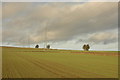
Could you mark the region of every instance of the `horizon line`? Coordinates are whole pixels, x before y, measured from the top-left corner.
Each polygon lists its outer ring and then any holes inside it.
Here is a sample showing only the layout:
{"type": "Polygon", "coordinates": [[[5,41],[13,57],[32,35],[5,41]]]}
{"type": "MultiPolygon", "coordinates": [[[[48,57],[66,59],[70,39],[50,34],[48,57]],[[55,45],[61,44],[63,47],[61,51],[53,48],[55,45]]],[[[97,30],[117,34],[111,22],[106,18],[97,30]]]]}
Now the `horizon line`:
{"type": "MultiPolygon", "coordinates": [[[[66,50],[76,50],[85,51],[82,49],[77,49],[65,48],[51,48],[49,49],[53,49],[66,50]]],[[[120,50],[111,50],[103,49],[105,50],[97,49],[91,49],[88,51],[120,51],[120,50]]],[[[25,46],[27,47],[14,46],[0,46],[1,47],[9,47],[13,48],[11,47],[16,48],[33,48],[35,47],[31,47],[25,46]]],[[[41,48],[37,48],[40,49],[45,49],[47,48],[39,47],[41,48]]]]}

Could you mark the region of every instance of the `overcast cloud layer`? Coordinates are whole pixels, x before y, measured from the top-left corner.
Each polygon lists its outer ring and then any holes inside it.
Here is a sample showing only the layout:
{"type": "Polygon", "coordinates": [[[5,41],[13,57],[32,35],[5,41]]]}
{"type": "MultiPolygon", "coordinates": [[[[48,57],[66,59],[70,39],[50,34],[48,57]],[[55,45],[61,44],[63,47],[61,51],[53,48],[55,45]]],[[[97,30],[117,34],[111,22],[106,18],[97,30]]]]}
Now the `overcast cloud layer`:
{"type": "Polygon", "coordinates": [[[100,2],[72,3],[62,3],[64,2],[58,3],[41,3],[43,2],[38,3],[36,2],[32,3],[28,2],[21,3],[5,2],[7,3],[3,3],[2,7],[3,13],[3,20],[2,18],[3,24],[3,45],[27,45],[28,43],[28,38],[31,45],[34,44],[40,43],[38,44],[45,42],[45,38],[46,39],[48,43],[53,45],[55,49],[59,44],[59,48],[71,48],[75,49],[76,48],[71,46],[75,45],[78,46],[87,43],[96,45],[94,47],[99,45],[103,48],[108,49],[117,49],[118,29],[118,3],[112,2],[100,2]],[[55,43],[58,45],[53,44],[51,43],[55,43]],[[114,47],[109,47],[111,45],[114,47]],[[67,42],[71,44],[67,44],[67,43],[67,42]],[[47,36],[44,35],[48,34],[47,35],[47,36]],[[64,45],[64,46],[61,45],[65,44],[64,45]]]}
{"type": "Polygon", "coordinates": [[[20,1],[16,0],[1,0],[4,2],[89,2],[87,1],[92,2],[119,2],[119,0],[18,0],[20,1]]]}

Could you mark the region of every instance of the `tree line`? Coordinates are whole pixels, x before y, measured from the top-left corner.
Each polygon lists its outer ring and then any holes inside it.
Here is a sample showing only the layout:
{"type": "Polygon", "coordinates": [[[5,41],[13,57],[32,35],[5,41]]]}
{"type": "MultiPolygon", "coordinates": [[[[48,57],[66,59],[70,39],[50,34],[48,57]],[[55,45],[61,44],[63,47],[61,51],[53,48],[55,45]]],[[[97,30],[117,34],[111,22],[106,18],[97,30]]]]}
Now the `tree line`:
{"type": "MultiPolygon", "coordinates": [[[[50,45],[47,45],[46,48],[49,49],[50,49],[50,45]]],[[[35,48],[39,48],[39,47],[38,43],[35,47],[35,48]]]]}
{"type": "MultiPolygon", "coordinates": [[[[89,44],[84,44],[82,48],[83,48],[84,51],[89,51],[90,47],[89,44]]],[[[50,49],[50,45],[47,45],[46,48],[49,49],[50,49]]],[[[38,43],[35,47],[35,48],[39,48],[39,47],[38,43]]]]}

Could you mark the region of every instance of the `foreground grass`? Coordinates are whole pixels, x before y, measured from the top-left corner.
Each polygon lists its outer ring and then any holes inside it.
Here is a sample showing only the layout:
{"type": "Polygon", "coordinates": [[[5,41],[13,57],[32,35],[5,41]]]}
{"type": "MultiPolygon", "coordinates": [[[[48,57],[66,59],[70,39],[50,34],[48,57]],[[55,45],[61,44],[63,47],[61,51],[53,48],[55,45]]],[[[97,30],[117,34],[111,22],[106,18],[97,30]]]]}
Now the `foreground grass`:
{"type": "MultiPolygon", "coordinates": [[[[3,78],[117,78],[118,76],[118,57],[116,56],[111,56],[95,55],[87,54],[87,53],[83,51],[65,50],[45,50],[41,49],[17,48],[5,48],[4,46],[3,51],[3,75],[2,73],[3,78]],[[80,52],[82,53],[77,53],[76,55],[76,52],[80,52]]],[[[96,51],[95,53],[97,53],[96,51]]],[[[111,53],[110,51],[109,53],[111,53]]],[[[115,52],[114,54],[116,54],[115,52]]]]}

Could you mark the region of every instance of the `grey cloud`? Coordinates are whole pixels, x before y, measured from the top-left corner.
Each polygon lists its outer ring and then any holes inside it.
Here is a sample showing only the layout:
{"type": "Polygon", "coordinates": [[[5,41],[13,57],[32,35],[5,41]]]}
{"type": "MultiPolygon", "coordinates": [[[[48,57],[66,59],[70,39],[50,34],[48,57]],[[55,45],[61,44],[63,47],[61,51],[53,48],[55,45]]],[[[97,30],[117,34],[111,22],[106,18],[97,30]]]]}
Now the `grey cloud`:
{"type": "Polygon", "coordinates": [[[82,38],[76,41],[76,43],[85,42],[83,43],[97,44],[102,44],[106,45],[112,43],[118,42],[118,33],[114,31],[118,31],[116,30],[113,31],[115,32],[108,31],[110,32],[101,32],[90,34],[89,33],[89,37],[85,38],[82,38]]]}
{"type": "Polygon", "coordinates": [[[100,43],[107,44],[117,42],[118,38],[118,34],[107,32],[103,32],[105,33],[98,33],[93,35],[88,39],[91,41],[95,42],[96,43],[100,43]]]}
{"type": "MultiPolygon", "coordinates": [[[[18,3],[15,5],[12,4],[6,8],[6,6],[3,6],[3,13],[5,13],[3,20],[3,41],[6,42],[10,41],[18,43],[20,43],[20,40],[26,40],[29,33],[29,35],[31,43],[41,42],[44,41],[46,28],[47,26],[47,40],[52,41],[66,41],[74,39],[79,36],[86,34],[100,32],[104,30],[114,29],[117,28],[118,23],[117,22],[117,16],[118,18],[117,9],[117,3],[96,3],[92,2],[94,3],[76,4],[75,3],[72,5],[65,5],[65,3],[49,3],[43,4],[41,3],[36,5],[36,6],[29,3],[28,4],[27,3],[23,3],[24,6],[21,7],[17,5],[18,3]],[[30,7],[29,8],[25,8],[26,4],[30,7]],[[17,6],[19,7],[14,9],[13,7],[15,7],[17,6]],[[18,13],[21,14],[23,15],[18,15],[18,13]],[[18,16],[14,17],[12,17],[16,15],[18,16]],[[28,5],[33,5],[31,6],[28,5]]],[[[112,42],[108,40],[107,42],[110,42],[108,43],[112,42]]],[[[21,3],[20,3],[21,5],[23,4],[21,3]]],[[[93,39],[92,37],[91,40],[93,39]]],[[[21,42],[22,45],[22,41],[21,42]]]]}

